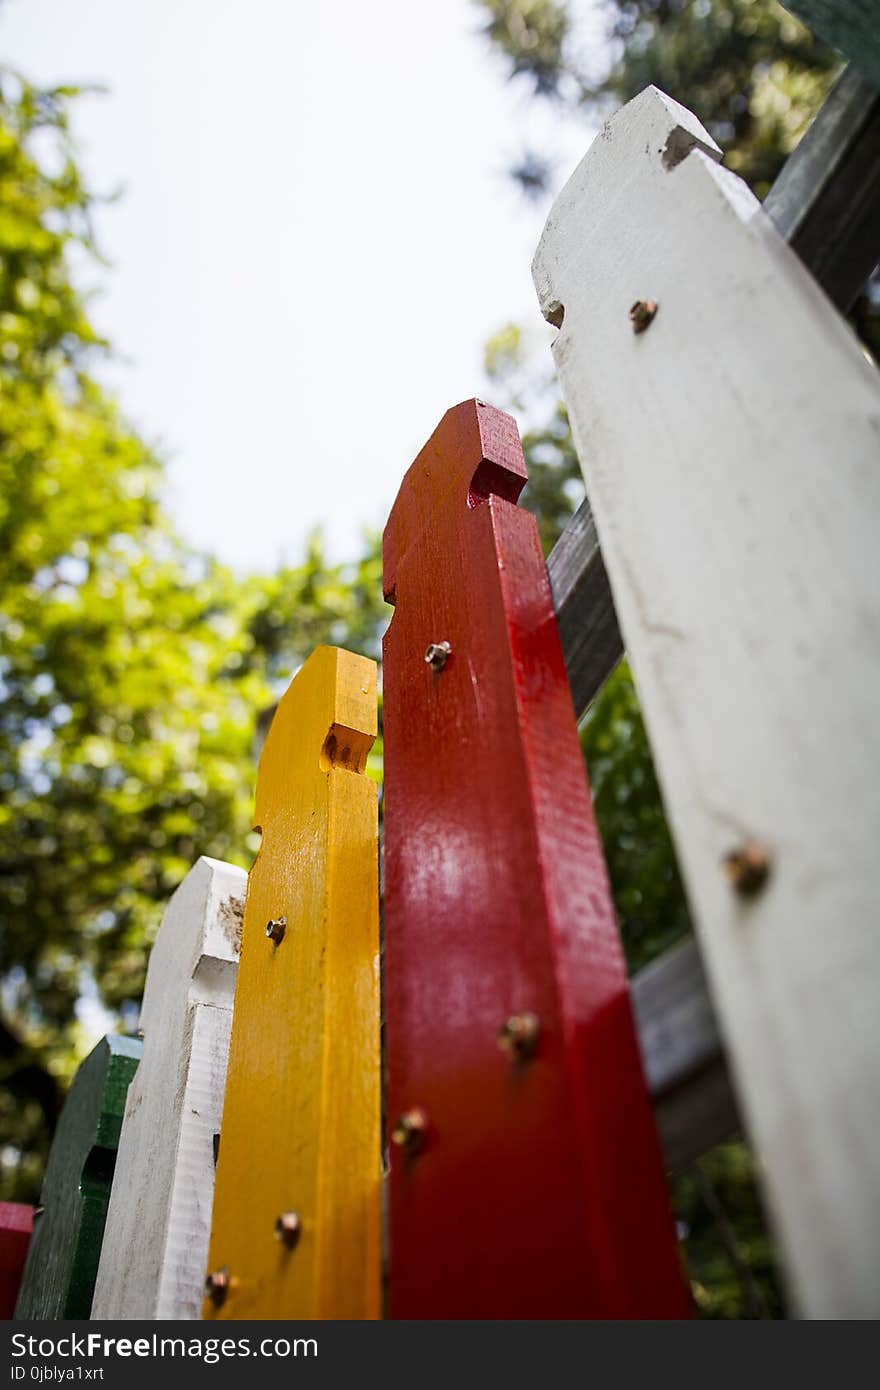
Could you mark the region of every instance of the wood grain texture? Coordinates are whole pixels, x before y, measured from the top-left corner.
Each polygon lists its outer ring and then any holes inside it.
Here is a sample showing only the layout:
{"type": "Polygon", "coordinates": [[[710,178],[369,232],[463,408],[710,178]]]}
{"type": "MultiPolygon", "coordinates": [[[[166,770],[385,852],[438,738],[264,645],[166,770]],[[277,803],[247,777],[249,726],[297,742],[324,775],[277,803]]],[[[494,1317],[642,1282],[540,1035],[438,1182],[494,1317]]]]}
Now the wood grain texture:
{"type": "Polygon", "coordinates": [[[165,913],[150,956],[141,1015],[144,1053],[128,1094],[92,1308],[94,1319],[195,1319],[201,1316],[215,1173],[214,1137],[220,1130],[231,1022],[247,876],[243,869],[202,856],[174,894],[165,913]]]}
{"type": "Polygon", "coordinates": [[[875,1316],[880,1308],[880,1093],[878,995],[880,991],[878,709],[880,705],[880,465],[880,380],[850,332],[741,182],[717,164],[713,143],[691,114],[651,87],[609,121],[553,207],[534,263],[535,282],[545,315],[562,325],[554,351],[613,591],[745,1117],[760,1156],[798,1307],[811,1316],[875,1316]],[[771,859],[770,879],[751,898],[734,892],[721,861],[749,841],[763,842],[771,859]],[[634,335],[627,310],[638,296],[657,300],[658,314],[645,333],[634,335]]]}
{"type": "Polygon", "coordinates": [[[725,1063],[723,1044],[696,942],[692,939],[675,946],[638,972],[630,982],[641,1052],[667,1170],[679,1173],[713,1147],[742,1131],[736,1095],[725,1063]]]}
{"type": "Polygon", "coordinates": [[[390,1188],[390,1310],[395,1318],[468,1318],[677,1316],[687,1311],[660,1156],[636,1044],[624,965],[580,750],[547,578],[534,518],[514,505],[527,476],[514,420],[474,400],[450,410],[407,473],[384,536],[384,586],[395,611],[384,646],[386,1039],[389,1123],[414,1109],[426,1112],[428,1129],[422,1153],[392,1145],[390,1188]],[[499,1030],[510,1016],[536,1015],[540,1030],[535,1057],[517,1061],[499,1047],[499,1030]],[[439,672],[425,663],[426,646],[446,640],[452,654],[439,672]]]}
{"type": "Polygon", "coordinates": [[[380,1099],[377,808],[377,785],[363,773],[377,727],[376,664],[366,658],[322,646],[307,661],[278,705],[261,757],[256,796],[256,823],[263,833],[260,851],[249,877],[216,1182],[209,1268],[229,1270],[230,1290],[220,1306],[206,1300],[205,1318],[373,1318],[380,1314],[380,1099]],[[296,1213],[301,1227],[298,1242],[290,1249],[276,1236],[276,1220],[284,1213],[296,1213]],[[267,922],[286,921],[279,942],[266,938],[267,922]]]}
{"type": "Polygon", "coordinates": [[[840,310],[848,311],[880,259],[880,90],[849,66],[838,80],[819,112],[783,167],[764,202],[762,208],[840,310]]]}
{"type": "Polygon", "coordinates": [[[584,499],[566,526],[547,559],[547,566],[552,596],[576,717],[582,717],[625,652],[588,499],[584,499]]]}
{"type": "Polygon", "coordinates": [[[26,1204],[0,1202],[0,1319],[9,1320],[14,1317],[16,1302],[21,1282],[33,1225],[34,1208],[26,1204]]]}
{"type": "Polygon", "coordinates": [[[16,1309],[18,1320],[84,1319],[89,1317],[127,1091],[142,1052],[140,1040],[107,1034],[80,1065],[67,1096],[52,1143],[16,1309]]]}

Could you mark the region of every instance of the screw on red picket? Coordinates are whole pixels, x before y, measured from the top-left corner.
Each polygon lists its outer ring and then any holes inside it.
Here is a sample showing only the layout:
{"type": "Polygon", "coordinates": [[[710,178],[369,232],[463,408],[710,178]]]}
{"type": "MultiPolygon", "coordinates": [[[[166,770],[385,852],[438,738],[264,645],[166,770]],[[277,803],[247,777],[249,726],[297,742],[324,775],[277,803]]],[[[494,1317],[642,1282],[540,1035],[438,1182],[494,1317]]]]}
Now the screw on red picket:
{"type": "Polygon", "coordinates": [[[391,1136],[393,1143],[400,1148],[410,1157],[414,1156],[423,1149],[428,1127],[428,1118],[425,1111],[419,1107],[415,1107],[403,1112],[398,1119],[391,1136]]]}
{"type": "Polygon", "coordinates": [[[424,660],[434,670],[438,672],[443,670],[452,652],[450,643],[445,640],[438,643],[430,643],[426,650],[424,660]]]}
{"type": "Polygon", "coordinates": [[[499,1030],[497,1037],[499,1046],[512,1060],[519,1061],[529,1060],[535,1053],[540,1033],[540,1025],[537,1016],[529,1011],[508,1017],[499,1030]]]}

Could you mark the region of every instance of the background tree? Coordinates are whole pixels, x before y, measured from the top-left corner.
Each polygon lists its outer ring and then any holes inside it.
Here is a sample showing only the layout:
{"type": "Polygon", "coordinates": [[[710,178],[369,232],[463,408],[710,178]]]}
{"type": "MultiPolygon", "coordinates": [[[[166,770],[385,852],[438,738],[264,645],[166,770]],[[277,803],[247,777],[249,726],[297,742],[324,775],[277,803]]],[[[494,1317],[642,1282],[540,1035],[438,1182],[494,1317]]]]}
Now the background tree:
{"type": "Polygon", "coordinates": [[[378,537],[368,541],[363,558],[352,566],[327,566],[316,535],[301,566],[241,580],[176,537],[160,507],[161,466],[152,452],[127,424],[95,375],[108,346],[99,341],[70,275],[71,252],[94,256],[90,193],[83,185],[68,136],[68,113],[74,89],[37,90],[8,70],[0,79],[0,821],[0,1197],[33,1199],[38,1191],[44,1151],[72,1065],[83,1048],[82,1018],[100,1007],[110,1026],[135,1027],[147,951],[165,902],[200,852],[248,864],[256,721],[316,643],[330,639],[376,656],[383,614],[378,537]]]}
{"type": "MultiPolygon", "coordinates": [[[[774,0],[474,0],[485,16],[484,33],[503,58],[510,76],[528,82],[536,95],[582,111],[592,121],[604,117],[652,83],[694,111],[725,152],[725,163],[744,178],[762,198],[821,103],[842,61],[774,0]]],[[[552,151],[530,152],[531,189],[539,172],[543,188],[554,166],[552,151]]]]}

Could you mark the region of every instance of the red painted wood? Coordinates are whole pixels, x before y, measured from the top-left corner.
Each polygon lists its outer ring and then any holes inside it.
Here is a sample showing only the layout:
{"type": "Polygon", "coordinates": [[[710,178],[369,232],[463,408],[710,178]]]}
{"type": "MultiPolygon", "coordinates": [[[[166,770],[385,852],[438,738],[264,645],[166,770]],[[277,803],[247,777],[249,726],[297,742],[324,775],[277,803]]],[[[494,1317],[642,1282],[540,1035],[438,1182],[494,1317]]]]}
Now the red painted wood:
{"type": "Polygon", "coordinates": [[[518,433],[511,417],[473,400],[449,411],[403,481],[384,538],[385,591],[395,610],[384,648],[385,808],[385,949],[389,1127],[410,1108],[424,1109],[428,1129],[420,1152],[391,1144],[390,1213],[390,1313],[395,1318],[685,1317],[688,1302],[677,1253],[660,1152],[638,1052],[620,943],[589,794],[536,523],[515,502],[527,478],[518,433]],[[533,1060],[513,1062],[498,1044],[497,1032],[509,1015],[537,1014],[541,1031],[533,1060]],[[427,644],[449,641],[453,653],[439,673],[423,660],[427,644]]]}
{"type": "Polygon", "coordinates": [[[34,1210],[32,1206],[14,1203],[0,1202],[0,1319],[13,1320],[17,1297],[32,1231],[34,1210]]]}

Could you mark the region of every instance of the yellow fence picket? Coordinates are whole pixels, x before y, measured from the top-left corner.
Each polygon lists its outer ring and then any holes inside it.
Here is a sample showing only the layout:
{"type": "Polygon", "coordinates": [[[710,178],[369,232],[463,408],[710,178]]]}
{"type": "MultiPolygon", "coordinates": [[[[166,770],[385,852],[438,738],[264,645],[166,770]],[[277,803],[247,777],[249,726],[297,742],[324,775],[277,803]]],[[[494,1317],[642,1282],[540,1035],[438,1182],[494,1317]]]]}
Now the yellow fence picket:
{"type": "Polygon", "coordinates": [[[336,648],[320,647],[306,662],[279,704],[260,760],[255,817],[263,842],[249,877],[218,1160],[204,1316],[208,1318],[373,1318],[380,1314],[380,1088],[377,787],[363,772],[377,729],[376,663],[336,648]]]}

